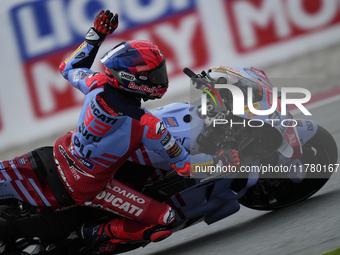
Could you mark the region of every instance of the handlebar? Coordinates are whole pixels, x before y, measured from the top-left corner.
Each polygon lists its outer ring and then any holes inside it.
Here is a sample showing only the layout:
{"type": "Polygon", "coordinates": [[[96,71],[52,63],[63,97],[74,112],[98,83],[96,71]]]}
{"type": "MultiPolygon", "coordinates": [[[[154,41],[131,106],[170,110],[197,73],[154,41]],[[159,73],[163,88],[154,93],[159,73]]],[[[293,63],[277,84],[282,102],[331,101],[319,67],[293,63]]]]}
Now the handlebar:
{"type": "Polygon", "coordinates": [[[196,78],[197,76],[192,70],[187,67],[186,66],[183,70],[184,73],[191,78],[196,78]]]}

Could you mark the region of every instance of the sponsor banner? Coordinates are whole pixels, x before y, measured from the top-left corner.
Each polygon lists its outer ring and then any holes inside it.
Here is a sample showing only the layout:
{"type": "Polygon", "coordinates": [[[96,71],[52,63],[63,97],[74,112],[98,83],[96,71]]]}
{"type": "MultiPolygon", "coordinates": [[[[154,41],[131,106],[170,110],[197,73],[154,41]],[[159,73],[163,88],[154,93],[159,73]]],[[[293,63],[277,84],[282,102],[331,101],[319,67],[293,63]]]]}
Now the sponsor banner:
{"type": "Polygon", "coordinates": [[[119,14],[119,27],[115,33],[123,33],[130,30],[144,26],[149,25],[164,19],[169,18],[189,10],[193,10],[195,6],[195,0],[174,1],[170,0],[131,0],[127,1],[87,0],[41,0],[39,1],[23,1],[23,3],[12,7],[10,10],[11,21],[14,26],[15,36],[18,43],[22,59],[27,60],[43,56],[82,42],[86,32],[93,24],[94,19],[97,13],[101,10],[110,10],[119,14]]]}
{"type": "Polygon", "coordinates": [[[225,6],[229,24],[230,24],[235,50],[240,53],[244,54],[261,48],[279,43],[284,43],[289,40],[295,39],[310,34],[320,32],[320,31],[340,24],[340,20],[339,1],[331,0],[244,0],[240,1],[226,1],[225,6]]]}
{"type": "MultiPolygon", "coordinates": [[[[167,60],[168,70],[170,77],[181,73],[183,68],[187,66],[191,68],[195,68],[208,63],[205,39],[202,32],[202,25],[196,10],[192,9],[183,13],[178,13],[174,16],[168,13],[153,23],[148,22],[134,30],[126,29],[122,32],[111,36],[106,39],[97,57],[101,57],[105,52],[114,47],[117,43],[131,39],[147,39],[159,46],[167,60]],[[195,43],[199,40],[200,44],[195,43]]],[[[45,118],[67,109],[81,105],[82,98],[73,87],[69,86],[67,81],[63,79],[59,72],[58,66],[70,53],[69,47],[61,49],[58,45],[51,46],[47,49],[33,50],[29,42],[31,40],[39,42],[43,37],[41,34],[44,30],[33,33],[37,38],[23,41],[20,47],[24,64],[31,99],[34,110],[34,115],[38,118],[45,118]],[[42,55],[43,53],[43,57],[35,58],[42,55]]],[[[69,41],[72,45],[76,41],[74,48],[83,40],[83,36],[79,41],[76,36],[74,39],[69,41]]],[[[104,72],[103,67],[98,60],[95,66],[96,70],[104,72]]],[[[34,3],[32,6],[25,5],[20,8],[37,8],[34,3]]],[[[33,26],[24,29],[37,30],[38,28],[33,26]]],[[[58,37],[57,31],[55,32],[51,31],[54,37],[58,37]]],[[[18,33],[17,35],[19,40],[24,36],[18,33]]],[[[21,12],[19,7],[14,14],[21,12]]],[[[50,23],[58,21],[51,20],[50,23]]]]}
{"type": "Polygon", "coordinates": [[[230,0],[218,1],[196,0],[128,0],[124,1],[112,0],[51,0],[29,1],[17,0],[4,3],[3,12],[7,14],[0,17],[1,26],[0,31],[8,39],[0,41],[0,46],[6,50],[0,62],[2,73],[2,83],[0,87],[0,150],[45,136],[70,128],[71,123],[76,123],[84,96],[68,84],[59,73],[59,64],[71,54],[82,42],[86,31],[92,26],[95,15],[102,9],[108,9],[118,13],[120,21],[117,31],[106,39],[100,49],[92,69],[96,71],[103,71],[99,58],[121,41],[132,39],[147,39],[158,45],[166,58],[170,81],[170,87],[164,99],[172,99],[189,92],[189,79],[181,72],[185,66],[197,72],[212,66],[227,65],[251,67],[260,67],[339,42],[340,38],[340,2],[336,0],[230,0]]]}

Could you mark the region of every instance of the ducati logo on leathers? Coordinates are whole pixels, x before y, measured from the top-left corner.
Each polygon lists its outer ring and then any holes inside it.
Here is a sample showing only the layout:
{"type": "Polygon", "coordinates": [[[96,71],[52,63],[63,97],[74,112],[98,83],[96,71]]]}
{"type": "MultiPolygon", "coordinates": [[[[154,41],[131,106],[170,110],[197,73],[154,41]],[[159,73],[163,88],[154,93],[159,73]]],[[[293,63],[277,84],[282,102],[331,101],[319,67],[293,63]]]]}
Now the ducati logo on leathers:
{"type": "MultiPolygon", "coordinates": [[[[110,193],[111,192],[105,191],[103,191],[97,195],[96,198],[96,199],[100,200],[104,200],[107,203],[109,203],[116,208],[120,210],[122,210],[134,216],[139,217],[142,213],[144,210],[141,208],[129,202],[123,200],[122,198],[110,193]]],[[[104,203],[103,208],[107,210],[113,211],[111,208],[106,208],[104,203]]],[[[115,213],[120,213],[115,211],[114,211],[115,213]]]]}
{"type": "Polygon", "coordinates": [[[98,200],[102,200],[101,204],[103,209],[111,211],[120,214],[120,212],[124,211],[132,217],[142,217],[142,213],[144,212],[144,206],[147,206],[146,202],[143,198],[138,196],[133,190],[128,191],[121,187],[114,185],[107,184],[106,189],[97,195],[96,198],[98,200]]]}
{"type": "Polygon", "coordinates": [[[119,194],[128,198],[139,203],[140,204],[145,204],[145,200],[130,192],[125,191],[127,190],[121,189],[121,188],[117,186],[111,187],[110,184],[107,184],[107,186],[105,186],[115,192],[119,193],[119,194]]]}

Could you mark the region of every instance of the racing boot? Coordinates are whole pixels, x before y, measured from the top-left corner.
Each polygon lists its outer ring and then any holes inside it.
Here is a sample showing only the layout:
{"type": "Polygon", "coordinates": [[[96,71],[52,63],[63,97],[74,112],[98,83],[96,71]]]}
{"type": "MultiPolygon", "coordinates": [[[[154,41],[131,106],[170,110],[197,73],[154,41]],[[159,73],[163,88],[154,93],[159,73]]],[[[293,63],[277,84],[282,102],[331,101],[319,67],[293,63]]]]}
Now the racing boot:
{"type": "Polygon", "coordinates": [[[171,230],[169,225],[145,225],[127,218],[117,218],[107,223],[97,224],[84,224],[79,231],[78,235],[83,241],[96,247],[100,245],[109,241],[112,243],[125,243],[131,240],[149,240],[153,242],[161,241],[172,234],[172,230],[171,230]]]}
{"type": "Polygon", "coordinates": [[[115,219],[108,223],[103,226],[106,232],[111,236],[115,237],[119,239],[132,240],[149,240],[153,242],[161,241],[172,234],[172,230],[171,230],[169,225],[145,225],[126,218],[121,218],[119,219],[115,219]]]}

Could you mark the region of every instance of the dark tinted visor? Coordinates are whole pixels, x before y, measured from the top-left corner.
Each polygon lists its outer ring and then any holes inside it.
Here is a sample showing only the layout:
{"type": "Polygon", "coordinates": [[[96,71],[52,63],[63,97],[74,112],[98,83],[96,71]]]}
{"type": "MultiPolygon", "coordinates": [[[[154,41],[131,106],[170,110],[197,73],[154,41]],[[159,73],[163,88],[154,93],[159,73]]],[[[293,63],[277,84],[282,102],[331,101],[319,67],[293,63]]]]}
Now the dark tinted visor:
{"type": "Polygon", "coordinates": [[[136,74],[136,78],[142,82],[148,81],[150,84],[157,85],[167,85],[168,83],[168,79],[166,67],[165,60],[161,63],[161,65],[154,69],[150,71],[144,72],[140,72],[136,74]],[[147,75],[147,76],[145,75],[146,73],[147,75]]]}

